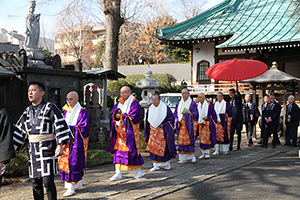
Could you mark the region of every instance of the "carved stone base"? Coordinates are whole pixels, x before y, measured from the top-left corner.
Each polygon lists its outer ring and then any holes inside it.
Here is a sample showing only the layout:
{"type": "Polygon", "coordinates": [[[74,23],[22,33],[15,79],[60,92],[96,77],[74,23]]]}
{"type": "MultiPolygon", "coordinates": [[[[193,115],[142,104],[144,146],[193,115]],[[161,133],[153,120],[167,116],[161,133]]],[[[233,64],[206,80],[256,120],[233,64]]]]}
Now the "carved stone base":
{"type": "Polygon", "coordinates": [[[43,60],[45,57],[45,52],[43,51],[31,49],[24,49],[26,50],[26,54],[28,58],[28,59],[33,60],[43,60]]]}

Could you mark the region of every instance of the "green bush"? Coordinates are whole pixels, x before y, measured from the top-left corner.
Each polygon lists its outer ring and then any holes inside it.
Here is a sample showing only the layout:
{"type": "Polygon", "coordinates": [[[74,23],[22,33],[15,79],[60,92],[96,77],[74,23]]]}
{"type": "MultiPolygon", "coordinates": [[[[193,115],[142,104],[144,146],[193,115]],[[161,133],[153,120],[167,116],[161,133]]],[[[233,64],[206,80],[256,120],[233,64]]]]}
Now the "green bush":
{"type": "Polygon", "coordinates": [[[26,152],[22,152],[24,153],[17,153],[16,155],[16,159],[12,162],[11,162],[7,165],[6,166],[5,176],[8,178],[15,177],[20,177],[26,175],[28,175],[28,164],[29,166],[28,157],[28,153],[26,152]]]}
{"type": "Polygon", "coordinates": [[[140,139],[139,137],[140,141],[140,151],[142,152],[146,152],[147,144],[144,137],[144,131],[140,131],[140,139]]]}
{"type": "Polygon", "coordinates": [[[112,163],[113,161],[113,155],[103,150],[89,150],[87,153],[87,161],[86,166],[89,167],[103,164],[112,163]]]}
{"type": "MultiPolygon", "coordinates": [[[[109,82],[108,87],[108,91],[111,92],[119,92],[122,86],[129,86],[133,92],[137,94],[137,99],[141,101],[141,89],[136,87],[136,82],[140,82],[142,79],[146,79],[144,74],[136,74],[134,75],[127,75],[125,79],[122,78],[120,79],[109,82]]],[[[179,85],[173,86],[171,83],[176,79],[171,75],[167,73],[163,73],[165,74],[153,74],[152,79],[155,79],[156,81],[161,83],[161,87],[157,89],[154,90],[159,94],[163,93],[172,92],[181,92],[181,86],[179,85]]],[[[111,99],[112,99],[117,96],[116,95],[112,95],[111,99]]]]}

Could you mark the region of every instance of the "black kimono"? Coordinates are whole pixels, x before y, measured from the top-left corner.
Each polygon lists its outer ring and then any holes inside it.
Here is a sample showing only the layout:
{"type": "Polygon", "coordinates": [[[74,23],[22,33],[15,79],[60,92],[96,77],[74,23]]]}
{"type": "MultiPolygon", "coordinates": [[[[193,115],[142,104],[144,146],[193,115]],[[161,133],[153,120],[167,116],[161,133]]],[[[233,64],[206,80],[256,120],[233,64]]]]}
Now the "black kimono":
{"type": "Polygon", "coordinates": [[[69,127],[66,122],[60,111],[55,104],[43,100],[37,107],[35,111],[32,105],[26,108],[15,127],[14,138],[14,143],[16,151],[20,151],[25,141],[25,136],[29,134],[29,143],[28,147],[29,161],[29,178],[38,178],[55,174],[58,172],[57,157],[55,157],[55,151],[57,144],[61,143],[65,143],[69,140],[73,138],[71,133],[69,127]],[[40,135],[48,137],[53,134],[57,135],[55,139],[54,136],[51,140],[47,139],[41,142],[31,141],[30,136],[33,135],[33,136],[40,135]]]}

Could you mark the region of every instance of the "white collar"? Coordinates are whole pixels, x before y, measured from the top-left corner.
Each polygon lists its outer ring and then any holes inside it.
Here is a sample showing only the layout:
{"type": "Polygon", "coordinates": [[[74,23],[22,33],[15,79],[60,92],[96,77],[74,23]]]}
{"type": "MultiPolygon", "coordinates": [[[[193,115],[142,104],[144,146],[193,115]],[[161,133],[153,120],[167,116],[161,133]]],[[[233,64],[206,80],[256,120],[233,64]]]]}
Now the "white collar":
{"type": "Polygon", "coordinates": [[[126,113],[128,114],[131,104],[134,99],[134,98],[131,94],[126,101],[125,100],[124,104],[119,103],[118,105],[118,109],[119,108],[121,109],[123,114],[126,113]]]}
{"type": "Polygon", "coordinates": [[[226,103],[224,99],[223,98],[221,102],[218,102],[220,101],[215,102],[214,107],[214,109],[217,115],[217,121],[220,122],[221,122],[220,115],[218,114],[225,114],[226,112],[226,103]]]}
{"type": "Polygon", "coordinates": [[[199,101],[198,106],[198,108],[197,106],[199,115],[198,122],[200,124],[202,124],[204,122],[203,118],[208,116],[208,106],[209,106],[207,101],[205,99],[202,105],[199,101]]]}
{"type": "Polygon", "coordinates": [[[155,128],[157,128],[164,120],[167,115],[167,105],[161,101],[160,102],[159,104],[156,108],[153,104],[149,107],[148,116],[148,122],[155,128]]]}
{"type": "Polygon", "coordinates": [[[183,97],[179,103],[178,108],[178,119],[180,122],[183,116],[182,113],[185,107],[188,111],[189,109],[192,101],[190,97],[190,95],[186,101],[183,100],[183,97]]]}
{"type": "Polygon", "coordinates": [[[67,112],[66,115],[66,121],[69,126],[74,126],[76,125],[78,120],[79,114],[82,108],[80,104],[79,103],[78,101],[73,108],[72,111],[70,108],[71,112],[67,112]]]}

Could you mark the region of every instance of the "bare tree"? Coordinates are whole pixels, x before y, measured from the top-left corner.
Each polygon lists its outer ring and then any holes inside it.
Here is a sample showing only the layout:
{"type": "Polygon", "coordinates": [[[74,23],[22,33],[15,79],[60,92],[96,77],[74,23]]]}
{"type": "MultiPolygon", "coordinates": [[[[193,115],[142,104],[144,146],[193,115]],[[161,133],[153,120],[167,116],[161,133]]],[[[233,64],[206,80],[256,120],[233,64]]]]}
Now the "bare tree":
{"type": "Polygon", "coordinates": [[[75,62],[79,58],[82,60],[84,69],[90,69],[94,62],[93,56],[96,47],[93,45],[92,40],[96,38],[92,32],[92,24],[89,18],[88,12],[83,11],[86,9],[82,7],[80,8],[68,8],[59,14],[56,19],[57,29],[58,31],[55,36],[56,44],[56,48],[61,50],[59,51],[63,56],[62,61],[68,62],[62,64],[70,64],[75,62]],[[66,60],[63,58],[65,57],[69,58],[66,60]]]}
{"type": "Polygon", "coordinates": [[[119,48],[118,61],[119,65],[130,65],[137,64],[138,62],[138,57],[139,57],[136,44],[139,36],[141,32],[142,25],[143,24],[126,21],[120,29],[119,44],[119,48]]]}
{"type": "MultiPolygon", "coordinates": [[[[65,10],[73,8],[80,8],[83,6],[89,6],[88,13],[93,15],[98,22],[102,23],[104,22],[103,18],[105,19],[106,29],[106,42],[105,51],[102,57],[102,62],[105,69],[111,69],[118,70],[118,50],[120,27],[127,21],[134,22],[141,21],[142,11],[144,11],[147,7],[151,5],[153,0],[91,0],[71,0],[67,5],[65,10]]],[[[49,3],[49,0],[44,0],[44,3],[49,3]]],[[[61,1],[62,0],[55,0],[50,3],[61,1]]]]}
{"type": "Polygon", "coordinates": [[[169,13],[164,12],[162,13],[161,13],[150,21],[143,25],[142,31],[138,38],[138,40],[136,44],[139,54],[140,58],[151,59],[157,63],[163,60],[167,55],[165,51],[165,46],[160,44],[160,41],[156,38],[153,36],[156,34],[157,28],[161,28],[169,26],[176,24],[176,20],[175,20],[171,17],[169,13]]]}
{"type": "Polygon", "coordinates": [[[176,0],[176,4],[177,12],[176,12],[180,18],[184,20],[189,19],[197,15],[203,11],[204,11],[204,6],[207,4],[208,0],[176,0]]]}
{"type": "MultiPolygon", "coordinates": [[[[45,22],[42,20],[40,24],[40,37],[38,47],[42,47],[44,50],[48,50],[49,52],[54,53],[54,40],[49,38],[49,35],[46,34],[46,31],[45,22]]],[[[55,34],[56,33],[52,32],[47,34],[51,34],[50,38],[54,38],[55,34]]],[[[48,29],[50,28],[48,27],[47,27],[48,29]]]]}
{"type": "Polygon", "coordinates": [[[123,15],[121,15],[121,0],[100,0],[101,5],[102,7],[106,22],[106,48],[104,53],[102,56],[102,62],[105,70],[106,69],[112,69],[117,71],[118,69],[118,50],[119,34],[119,30],[122,24],[124,23],[125,19],[123,15]]]}

